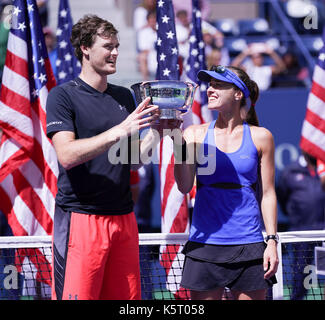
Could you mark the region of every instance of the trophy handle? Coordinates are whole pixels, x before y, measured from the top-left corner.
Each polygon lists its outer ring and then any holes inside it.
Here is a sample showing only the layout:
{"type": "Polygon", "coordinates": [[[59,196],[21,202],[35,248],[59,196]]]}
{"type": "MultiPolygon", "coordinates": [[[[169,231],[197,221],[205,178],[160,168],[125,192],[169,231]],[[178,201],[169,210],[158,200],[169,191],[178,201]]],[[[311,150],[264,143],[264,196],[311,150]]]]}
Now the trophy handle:
{"type": "Polygon", "coordinates": [[[186,82],[185,82],[187,85],[187,96],[185,105],[191,108],[193,103],[195,93],[198,86],[196,83],[186,82]]]}
{"type": "Polygon", "coordinates": [[[131,86],[132,91],[133,90],[136,103],[138,106],[142,101],[141,90],[140,86],[142,83],[143,82],[139,82],[134,84],[131,86]]]}
{"type": "Polygon", "coordinates": [[[138,106],[145,98],[144,90],[143,85],[147,82],[139,82],[132,85],[131,86],[132,91],[133,89],[135,99],[138,106]]]}

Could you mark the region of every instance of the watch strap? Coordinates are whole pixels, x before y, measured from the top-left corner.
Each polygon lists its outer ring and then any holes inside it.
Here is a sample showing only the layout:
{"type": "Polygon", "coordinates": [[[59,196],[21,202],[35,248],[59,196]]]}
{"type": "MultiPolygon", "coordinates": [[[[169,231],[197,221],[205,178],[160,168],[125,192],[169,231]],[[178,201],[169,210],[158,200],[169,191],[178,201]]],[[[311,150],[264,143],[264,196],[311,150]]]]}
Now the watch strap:
{"type": "Polygon", "coordinates": [[[279,239],[278,235],[267,235],[265,238],[265,242],[268,242],[268,240],[272,240],[271,239],[276,241],[277,243],[279,240],[279,239]]]}

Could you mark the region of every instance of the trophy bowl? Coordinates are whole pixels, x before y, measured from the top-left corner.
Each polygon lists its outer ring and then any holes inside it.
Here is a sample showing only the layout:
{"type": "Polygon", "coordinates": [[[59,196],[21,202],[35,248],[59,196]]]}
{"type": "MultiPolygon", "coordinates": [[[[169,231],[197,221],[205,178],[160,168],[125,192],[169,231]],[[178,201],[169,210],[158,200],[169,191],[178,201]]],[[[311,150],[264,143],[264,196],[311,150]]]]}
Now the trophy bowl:
{"type": "Polygon", "coordinates": [[[181,115],[187,113],[190,109],[193,102],[195,91],[197,89],[198,85],[189,82],[174,80],[155,80],[135,84],[131,86],[132,90],[134,91],[137,104],[141,103],[145,98],[150,97],[151,99],[151,104],[158,105],[160,112],[160,119],[181,119],[181,115]]]}

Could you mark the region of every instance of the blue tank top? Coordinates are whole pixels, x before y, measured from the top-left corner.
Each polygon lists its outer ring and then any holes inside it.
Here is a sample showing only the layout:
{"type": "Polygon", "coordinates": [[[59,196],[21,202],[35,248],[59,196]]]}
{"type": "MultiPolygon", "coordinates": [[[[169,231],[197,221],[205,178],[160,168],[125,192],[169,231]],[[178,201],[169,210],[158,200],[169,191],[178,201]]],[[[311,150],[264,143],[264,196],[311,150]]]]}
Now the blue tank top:
{"type": "Polygon", "coordinates": [[[263,241],[261,222],[261,213],[259,203],[257,199],[255,188],[258,178],[258,152],[252,140],[249,125],[244,122],[243,129],[243,136],[241,146],[237,151],[230,153],[226,153],[221,151],[216,147],[214,135],[214,127],[216,121],[212,121],[209,127],[203,143],[199,152],[198,162],[196,171],[197,189],[189,240],[204,243],[220,245],[229,245],[253,243],[263,241]]]}

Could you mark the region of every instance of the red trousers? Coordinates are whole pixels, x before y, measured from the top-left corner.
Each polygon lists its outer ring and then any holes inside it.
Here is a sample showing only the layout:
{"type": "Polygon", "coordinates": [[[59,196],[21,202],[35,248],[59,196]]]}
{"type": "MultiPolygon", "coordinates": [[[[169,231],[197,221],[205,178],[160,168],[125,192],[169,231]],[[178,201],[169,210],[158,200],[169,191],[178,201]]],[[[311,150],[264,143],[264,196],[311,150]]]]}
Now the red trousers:
{"type": "MultiPolygon", "coordinates": [[[[54,253],[53,261],[60,261],[60,265],[64,266],[63,270],[64,276],[62,277],[62,271],[56,272],[59,269],[54,267],[52,298],[56,300],[57,296],[56,288],[60,287],[61,291],[60,295],[62,299],[83,300],[141,300],[141,293],[139,259],[138,231],[135,216],[133,212],[125,215],[91,215],[71,212],[69,227],[69,233],[66,251],[66,257],[56,258],[57,250],[54,253]],[[62,278],[64,283],[60,286],[54,284],[57,281],[62,282],[62,278]]],[[[54,246],[56,240],[54,237],[54,246]]]]}

